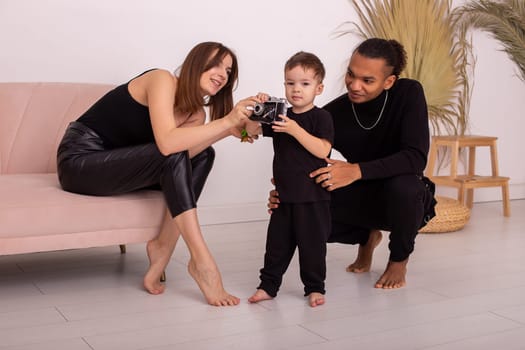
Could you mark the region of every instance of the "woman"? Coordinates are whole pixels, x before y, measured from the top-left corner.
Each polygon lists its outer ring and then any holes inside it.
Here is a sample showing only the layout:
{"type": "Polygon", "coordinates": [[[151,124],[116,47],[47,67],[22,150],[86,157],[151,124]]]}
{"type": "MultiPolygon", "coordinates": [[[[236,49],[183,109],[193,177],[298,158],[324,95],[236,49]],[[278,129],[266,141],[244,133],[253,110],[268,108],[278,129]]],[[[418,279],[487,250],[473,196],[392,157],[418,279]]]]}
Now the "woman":
{"type": "Polygon", "coordinates": [[[253,106],[259,101],[255,98],[248,98],[233,105],[232,91],[237,79],[238,71],[237,58],[231,50],[217,42],[203,42],[194,47],[183,61],[178,78],[165,70],[156,69],[147,71],[109,92],[98,101],[76,121],[70,124],[58,149],[58,176],[64,190],[89,195],[112,195],[160,185],[168,208],[158,236],[146,244],[150,266],[144,278],[144,286],[150,294],[161,294],[164,290],[164,285],[160,283],[160,278],[170,259],[178,239],[181,234],[190,252],[188,271],[197,283],[209,304],[219,306],[239,304],[239,299],[225,291],[219,270],[203,238],[197,217],[196,202],[213,164],[214,156],[213,143],[230,135],[239,136],[253,106]],[[205,106],[209,106],[210,122],[205,124],[205,106]]]}

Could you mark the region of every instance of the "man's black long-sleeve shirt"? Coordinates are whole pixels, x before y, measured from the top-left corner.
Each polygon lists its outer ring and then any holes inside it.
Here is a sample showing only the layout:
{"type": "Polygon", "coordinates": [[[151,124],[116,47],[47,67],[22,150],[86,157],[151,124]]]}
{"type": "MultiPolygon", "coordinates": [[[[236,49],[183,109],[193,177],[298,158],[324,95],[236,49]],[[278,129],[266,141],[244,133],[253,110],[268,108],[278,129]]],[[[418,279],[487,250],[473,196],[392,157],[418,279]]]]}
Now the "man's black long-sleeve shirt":
{"type": "MultiPolygon", "coordinates": [[[[419,82],[409,79],[398,79],[388,93],[388,97],[383,114],[377,125],[370,130],[366,130],[359,125],[352,110],[352,105],[347,93],[328,103],[324,108],[333,116],[335,134],[333,148],[340,152],[350,163],[359,163],[363,180],[386,178],[403,174],[422,174],[426,165],[429,143],[428,111],[423,89],[419,82]]],[[[373,100],[363,103],[354,105],[355,110],[362,125],[366,127],[372,126],[378,118],[385,99],[386,90],[373,100]]]]}

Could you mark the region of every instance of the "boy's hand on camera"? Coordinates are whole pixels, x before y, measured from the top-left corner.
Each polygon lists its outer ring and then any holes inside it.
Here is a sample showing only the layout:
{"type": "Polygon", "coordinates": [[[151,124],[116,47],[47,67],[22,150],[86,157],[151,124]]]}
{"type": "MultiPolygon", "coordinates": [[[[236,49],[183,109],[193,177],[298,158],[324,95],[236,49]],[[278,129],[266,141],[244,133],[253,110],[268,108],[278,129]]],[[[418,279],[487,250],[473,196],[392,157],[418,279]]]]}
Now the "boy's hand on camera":
{"type": "Polygon", "coordinates": [[[282,121],[274,121],[272,124],[272,128],[274,132],[282,132],[287,133],[293,136],[301,127],[293,120],[288,117],[284,115],[279,115],[280,120],[282,121]]]}

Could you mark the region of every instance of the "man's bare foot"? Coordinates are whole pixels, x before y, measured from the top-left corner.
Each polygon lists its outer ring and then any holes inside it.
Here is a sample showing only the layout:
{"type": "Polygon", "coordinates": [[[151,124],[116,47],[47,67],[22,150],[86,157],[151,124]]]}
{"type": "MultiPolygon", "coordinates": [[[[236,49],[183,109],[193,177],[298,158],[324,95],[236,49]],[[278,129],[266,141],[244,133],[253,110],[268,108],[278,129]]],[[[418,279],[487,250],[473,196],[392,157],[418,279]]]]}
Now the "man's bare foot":
{"type": "Polygon", "coordinates": [[[309,303],[310,306],[313,307],[319,306],[324,304],[325,302],[325,298],[323,294],[317,292],[313,292],[308,295],[309,303]]]}
{"type": "Polygon", "coordinates": [[[209,304],[215,306],[231,306],[239,304],[240,299],[226,292],[223,287],[220,274],[216,266],[210,267],[197,267],[194,261],[190,259],[188,266],[188,271],[197,283],[201,291],[209,304]]]}
{"type": "Polygon", "coordinates": [[[406,285],[405,277],[406,277],[408,259],[400,262],[395,262],[389,261],[387,265],[386,270],[376,283],[375,288],[389,289],[393,289],[400,288],[406,285]]]}
{"type": "Polygon", "coordinates": [[[268,293],[262,289],[257,289],[257,291],[247,300],[251,303],[256,303],[265,300],[269,300],[273,299],[270,295],[266,294],[268,293]]]}
{"type": "Polygon", "coordinates": [[[361,273],[370,271],[374,249],[378,246],[382,238],[382,234],[380,230],[371,230],[367,243],[363,246],[359,246],[358,254],[356,260],[346,268],[346,272],[361,273]]]}
{"type": "Polygon", "coordinates": [[[150,293],[156,295],[163,293],[165,289],[165,285],[160,282],[161,276],[169,262],[171,252],[165,247],[161,246],[157,240],[153,239],[148,242],[146,247],[150,265],[144,277],[143,283],[146,290],[150,293]]]}

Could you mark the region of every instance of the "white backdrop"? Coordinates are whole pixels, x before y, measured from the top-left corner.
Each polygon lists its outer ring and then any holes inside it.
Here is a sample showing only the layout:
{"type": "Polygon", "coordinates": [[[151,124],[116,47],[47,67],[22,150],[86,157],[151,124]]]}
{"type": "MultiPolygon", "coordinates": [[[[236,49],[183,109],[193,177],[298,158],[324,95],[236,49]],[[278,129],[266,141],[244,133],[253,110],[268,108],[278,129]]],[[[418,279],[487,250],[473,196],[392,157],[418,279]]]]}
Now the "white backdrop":
{"type": "MultiPolygon", "coordinates": [[[[235,51],[239,59],[240,80],[234,97],[238,99],[264,91],[277,96],[283,96],[283,66],[286,59],[298,50],[311,51],[319,56],[327,68],[324,92],[316,101],[321,106],[344,91],[343,76],[349,55],[359,40],[356,36],[335,37],[337,29],[343,22],[358,20],[349,0],[316,1],[312,0],[269,0],[262,2],[230,0],[217,1],[207,0],[182,1],[170,0],[139,1],[135,0],[0,0],[0,81],[52,81],[93,82],[119,84],[148,68],[156,67],[175,70],[191,47],[202,41],[220,41],[235,51]]],[[[499,136],[500,174],[511,177],[511,198],[525,198],[525,166],[521,156],[525,103],[525,84],[515,77],[515,68],[493,39],[480,32],[474,41],[477,58],[475,81],[471,110],[472,133],[499,136]]],[[[270,187],[272,147],[270,139],[260,140],[253,145],[243,144],[232,138],[216,143],[217,159],[200,201],[201,221],[207,223],[260,219],[266,217],[265,203],[270,187]]],[[[476,190],[475,200],[500,200],[500,194],[497,189],[476,190]]],[[[480,150],[478,158],[478,172],[489,172],[488,154],[480,150]]]]}

